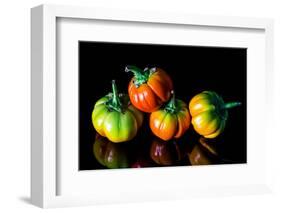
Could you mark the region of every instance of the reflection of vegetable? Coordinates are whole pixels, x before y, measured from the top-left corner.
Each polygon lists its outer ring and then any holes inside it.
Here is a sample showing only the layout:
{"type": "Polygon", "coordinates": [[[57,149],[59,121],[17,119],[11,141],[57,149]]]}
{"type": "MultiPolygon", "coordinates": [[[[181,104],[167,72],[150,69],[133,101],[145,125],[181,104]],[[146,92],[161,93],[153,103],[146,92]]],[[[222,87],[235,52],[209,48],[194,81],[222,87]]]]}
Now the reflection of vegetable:
{"type": "Polygon", "coordinates": [[[166,72],[159,68],[150,68],[152,69],[147,68],[142,70],[134,66],[126,66],[126,72],[133,72],[134,76],[130,82],[129,85],[128,91],[130,99],[133,105],[140,110],[146,112],[152,112],[160,108],[163,103],[170,99],[170,92],[173,88],[172,79],[168,76],[166,72]]]}
{"type": "Polygon", "coordinates": [[[169,140],[173,138],[178,138],[182,136],[190,126],[190,117],[189,112],[187,106],[183,101],[176,99],[175,100],[175,95],[174,92],[170,101],[169,101],[167,105],[157,111],[151,113],[150,118],[150,127],[153,133],[160,138],[165,141],[169,140]]]}
{"type": "Polygon", "coordinates": [[[189,158],[191,165],[208,165],[213,164],[212,160],[208,155],[202,148],[199,144],[196,144],[193,149],[189,155],[189,158]]]}
{"type": "Polygon", "coordinates": [[[217,148],[213,145],[218,144],[218,141],[215,141],[215,139],[207,139],[203,137],[200,137],[199,142],[208,152],[216,156],[218,155],[217,148]]]}
{"type": "Polygon", "coordinates": [[[233,158],[234,156],[229,155],[227,151],[226,152],[225,147],[222,147],[223,144],[227,145],[225,144],[231,145],[226,142],[227,141],[218,140],[218,138],[214,139],[210,139],[202,137],[200,137],[199,142],[201,149],[205,150],[205,153],[208,153],[208,156],[212,162],[212,164],[224,164],[229,163],[233,164],[234,163],[238,163],[238,161],[231,159],[229,159],[229,157],[233,158]]]}
{"type": "Polygon", "coordinates": [[[182,154],[178,145],[176,141],[174,141],[164,142],[157,138],[158,139],[153,140],[151,145],[150,152],[150,156],[152,160],[156,163],[160,165],[168,166],[176,163],[182,159],[182,154]]]}
{"type": "MultiPolygon", "coordinates": [[[[204,165],[217,164],[221,161],[219,157],[218,153],[215,147],[211,144],[210,145],[210,140],[212,139],[207,139],[203,137],[202,136],[199,140],[199,143],[195,145],[189,155],[188,154],[191,165],[204,165]]],[[[213,141],[211,141],[214,144],[218,144],[213,141]]]]}
{"type": "Polygon", "coordinates": [[[194,128],[196,132],[203,136],[207,138],[214,138],[218,136],[224,129],[228,115],[227,109],[238,106],[242,104],[238,102],[224,103],[223,99],[216,93],[211,91],[205,91],[193,97],[189,104],[189,108],[192,119],[192,123],[194,128]]]}
{"type": "Polygon", "coordinates": [[[94,144],[93,149],[94,155],[98,162],[102,165],[108,168],[126,168],[130,165],[128,160],[126,147],[124,145],[126,144],[118,144],[110,142],[107,138],[97,135],[94,144]]]}
{"type": "Polygon", "coordinates": [[[95,128],[98,133],[103,136],[106,137],[113,142],[122,142],[130,140],[137,134],[137,129],[141,126],[143,119],[143,114],[131,105],[127,96],[122,94],[118,94],[116,85],[114,80],[112,84],[113,93],[107,95],[96,102],[94,109],[92,113],[92,121],[95,128]]]}

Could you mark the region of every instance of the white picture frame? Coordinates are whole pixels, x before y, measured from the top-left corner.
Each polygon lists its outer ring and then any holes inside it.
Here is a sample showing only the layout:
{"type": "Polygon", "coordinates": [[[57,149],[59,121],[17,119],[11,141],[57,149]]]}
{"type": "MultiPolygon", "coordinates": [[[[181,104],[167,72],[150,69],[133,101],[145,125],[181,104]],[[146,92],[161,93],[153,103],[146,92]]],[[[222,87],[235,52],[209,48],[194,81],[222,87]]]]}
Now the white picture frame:
{"type": "MultiPolygon", "coordinates": [[[[163,189],[164,182],[159,181],[155,186],[149,186],[151,190],[149,193],[145,192],[146,187],[142,185],[133,189],[128,181],[128,186],[116,187],[117,193],[108,193],[107,188],[102,192],[99,187],[95,194],[84,194],[87,187],[81,185],[82,191],[77,194],[58,194],[58,185],[64,180],[58,177],[63,164],[58,165],[59,154],[57,143],[58,136],[57,127],[57,101],[57,89],[60,83],[57,78],[57,51],[58,45],[57,36],[58,22],[60,18],[72,20],[88,20],[115,21],[120,24],[128,22],[148,24],[152,23],[160,27],[164,26],[168,29],[177,26],[195,26],[212,30],[221,29],[231,32],[235,30],[256,30],[262,33],[262,37],[256,41],[260,43],[262,52],[259,53],[261,58],[260,76],[256,81],[265,85],[259,87],[263,102],[256,110],[264,110],[267,106],[267,111],[262,118],[266,129],[261,135],[255,149],[248,149],[250,156],[256,156],[266,147],[270,146],[269,133],[270,111],[272,101],[271,97],[273,72],[273,21],[269,19],[246,18],[236,17],[226,17],[165,13],[157,13],[149,11],[133,11],[67,6],[42,5],[31,9],[31,28],[32,84],[32,116],[31,120],[32,126],[31,161],[31,199],[32,203],[43,208],[52,207],[84,205],[90,205],[100,203],[106,203],[151,200],[160,200],[204,196],[261,193],[270,191],[270,166],[265,154],[259,161],[263,162],[259,169],[254,161],[246,166],[232,167],[234,172],[245,172],[246,178],[234,178],[228,182],[219,181],[203,185],[196,181],[192,183],[193,187],[187,184],[185,188],[175,184],[170,184],[163,189]],[[251,165],[253,170],[253,175],[264,174],[259,178],[250,182],[251,165]]],[[[116,170],[112,173],[102,173],[99,178],[107,182],[110,174],[122,182],[123,177],[129,173],[134,173],[132,178],[140,179],[160,173],[164,175],[168,172],[167,168],[158,170],[153,169],[122,171],[116,170]]],[[[229,171],[226,166],[218,168],[214,166],[193,169],[193,179],[202,174],[219,170],[229,171]]],[[[251,110],[256,97],[252,96],[253,89],[258,88],[257,84],[253,84],[250,90],[249,106],[251,110]]],[[[174,168],[169,168],[175,175],[169,176],[173,180],[182,173],[182,169],[174,168]]],[[[69,191],[79,191],[79,187],[73,187],[77,183],[69,182],[67,188],[73,186],[69,191]]],[[[214,43],[210,40],[208,45],[217,45],[214,43]]],[[[177,181],[182,184],[184,180],[180,179],[177,181]]],[[[259,131],[258,127],[250,131],[259,131]]],[[[82,178],[78,180],[87,180],[87,177],[82,178]]],[[[84,172],[83,176],[89,176],[84,172]]]]}

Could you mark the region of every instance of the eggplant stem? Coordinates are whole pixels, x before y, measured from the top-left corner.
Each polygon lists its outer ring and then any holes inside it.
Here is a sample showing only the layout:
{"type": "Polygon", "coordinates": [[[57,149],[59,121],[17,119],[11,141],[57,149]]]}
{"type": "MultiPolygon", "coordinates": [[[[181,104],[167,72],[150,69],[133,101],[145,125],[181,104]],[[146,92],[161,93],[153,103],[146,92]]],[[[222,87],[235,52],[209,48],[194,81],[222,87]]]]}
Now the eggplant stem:
{"type": "Polygon", "coordinates": [[[121,104],[117,88],[115,81],[116,80],[112,80],[112,90],[113,94],[112,103],[113,106],[112,107],[118,111],[120,110],[122,105],[121,104]]]}
{"type": "Polygon", "coordinates": [[[236,107],[241,105],[243,103],[239,102],[228,102],[230,103],[226,103],[224,106],[224,109],[228,109],[236,107]]]}
{"type": "Polygon", "coordinates": [[[170,100],[166,106],[166,109],[172,112],[176,111],[177,108],[176,104],[175,93],[173,89],[171,92],[171,94],[172,96],[170,100]]]}
{"type": "Polygon", "coordinates": [[[131,72],[137,77],[138,76],[142,76],[143,74],[142,75],[142,70],[139,68],[135,66],[129,65],[125,67],[125,72],[131,72]]]}
{"type": "Polygon", "coordinates": [[[149,75],[149,69],[146,69],[142,70],[139,68],[135,66],[129,65],[125,67],[125,72],[132,72],[134,75],[135,80],[134,81],[134,85],[135,83],[136,87],[138,87],[142,84],[146,82],[147,82],[149,75]]]}

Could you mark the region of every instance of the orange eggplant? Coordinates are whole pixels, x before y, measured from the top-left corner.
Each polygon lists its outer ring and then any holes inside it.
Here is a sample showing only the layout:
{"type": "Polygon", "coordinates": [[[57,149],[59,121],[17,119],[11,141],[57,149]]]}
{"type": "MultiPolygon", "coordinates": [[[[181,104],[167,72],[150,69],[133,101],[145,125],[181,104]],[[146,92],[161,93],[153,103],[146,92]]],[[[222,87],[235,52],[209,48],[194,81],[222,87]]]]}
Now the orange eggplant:
{"type": "Polygon", "coordinates": [[[173,91],[172,93],[172,97],[168,104],[159,110],[152,113],[151,112],[150,119],[150,127],[152,131],[155,135],[163,140],[167,141],[173,138],[178,138],[180,137],[186,132],[190,125],[190,120],[191,120],[187,105],[182,101],[178,99],[175,99],[175,95],[173,91]]]}
{"type": "Polygon", "coordinates": [[[171,90],[173,89],[173,84],[171,79],[169,75],[163,70],[159,68],[146,68],[143,70],[137,67],[133,66],[127,66],[125,70],[127,72],[133,72],[134,76],[129,84],[128,91],[131,102],[136,108],[144,112],[148,112],[149,113],[154,111],[160,108],[163,103],[167,102],[170,98],[171,94],[171,90]]]}
{"type": "Polygon", "coordinates": [[[197,133],[207,138],[214,138],[218,136],[218,135],[222,133],[225,127],[228,116],[228,109],[241,105],[241,102],[235,102],[225,103],[223,99],[216,93],[212,91],[204,91],[198,94],[192,98],[189,104],[189,108],[192,118],[192,123],[194,128],[197,133]]]}

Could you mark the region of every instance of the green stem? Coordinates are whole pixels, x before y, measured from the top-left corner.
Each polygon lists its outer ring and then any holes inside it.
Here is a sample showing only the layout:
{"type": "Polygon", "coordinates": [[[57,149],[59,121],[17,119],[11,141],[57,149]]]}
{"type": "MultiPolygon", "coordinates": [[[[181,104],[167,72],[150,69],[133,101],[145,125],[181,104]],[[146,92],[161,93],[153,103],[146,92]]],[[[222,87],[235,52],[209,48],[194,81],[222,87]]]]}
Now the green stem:
{"type": "Polygon", "coordinates": [[[166,106],[166,109],[172,112],[175,112],[177,108],[176,105],[175,92],[172,90],[171,92],[172,96],[170,100],[166,106]]]}
{"type": "Polygon", "coordinates": [[[224,109],[228,109],[236,107],[241,105],[243,103],[239,102],[228,102],[230,103],[226,103],[224,106],[224,109]]]}
{"type": "Polygon", "coordinates": [[[136,77],[142,77],[143,75],[143,71],[139,68],[135,66],[129,65],[125,67],[125,72],[132,72],[135,76],[136,77]]]}
{"type": "Polygon", "coordinates": [[[112,103],[112,107],[117,110],[121,109],[121,104],[117,88],[115,81],[116,80],[112,80],[112,88],[113,94],[112,103]]]}
{"type": "Polygon", "coordinates": [[[134,83],[137,87],[146,82],[147,82],[149,75],[149,69],[142,70],[139,68],[135,66],[129,65],[125,67],[125,72],[131,72],[133,73],[135,78],[135,82],[134,83]]]}

